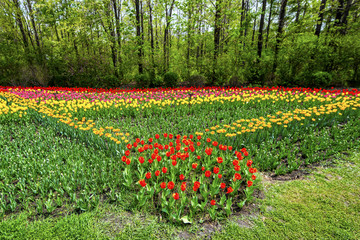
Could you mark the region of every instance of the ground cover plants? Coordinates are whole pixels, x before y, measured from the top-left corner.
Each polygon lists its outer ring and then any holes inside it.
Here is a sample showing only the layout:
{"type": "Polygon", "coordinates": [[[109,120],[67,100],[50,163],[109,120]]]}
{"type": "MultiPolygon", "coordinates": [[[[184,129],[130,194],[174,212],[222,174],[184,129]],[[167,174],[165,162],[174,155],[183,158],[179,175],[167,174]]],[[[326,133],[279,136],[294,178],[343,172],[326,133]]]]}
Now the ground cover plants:
{"type": "Polygon", "coordinates": [[[277,174],[283,174],[332,157],[338,153],[359,146],[360,129],[359,118],[360,99],[358,90],[334,90],[291,88],[194,88],[125,90],[118,89],[42,88],[2,87],[0,94],[0,138],[1,144],[0,193],[0,214],[4,216],[17,212],[28,212],[31,216],[54,215],[69,212],[79,213],[95,209],[103,202],[119,205],[125,209],[146,211],[169,221],[190,223],[200,219],[221,220],[239,211],[246,204],[252,201],[252,194],[260,185],[260,172],[273,171],[277,174]]]}

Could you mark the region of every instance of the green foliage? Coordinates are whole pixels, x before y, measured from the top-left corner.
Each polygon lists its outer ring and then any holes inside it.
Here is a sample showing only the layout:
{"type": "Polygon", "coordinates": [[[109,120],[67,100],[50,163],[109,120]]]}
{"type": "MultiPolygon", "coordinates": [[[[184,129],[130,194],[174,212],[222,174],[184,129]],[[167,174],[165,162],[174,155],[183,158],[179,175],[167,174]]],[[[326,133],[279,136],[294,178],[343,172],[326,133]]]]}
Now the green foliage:
{"type": "Polygon", "coordinates": [[[115,88],[120,86],[121,85],[121,81],[116,76],[112,75],[109,75],[105,76],[102,80],[103,88],[115,88]]]}
{"type": "Polygon", "coordinates": [[[312,82],[309,86],[325,88],[331,83],[332,79],[332,75],[330,73],[326,72],[319,71],[313,74],[312,75],[312,82]]]}
{"type": "Polygon", "coordinates": [[[302,72],[297,76],[296,77],[296,82],[299,86],[310,87],[321,88],[325,88],[329,86],[331,84],[332,78],[331,74],[327,72],[318,71],[314,73],[313,73],[308,70],[303,72],[302,72]]]}
{"type": "Polygon", "coordinates": [[[177,73],[173,72],[167,72],[166,74],[165,72],[163,79],[164,79],[164,83],[165,87],[176,87],[178,83],[179,77],[177,73]]]}
{"type": "Polygon", "coordinates": [[[198,74],[194,75],[192,75],[189,77],[187,85],[190,86],[198,87],[202,87],[205,86],[206,82],[207,82],[206,78],[202,75],[198,74]]]}
{"type": "Polygon", "coordinates": [[[155,72],[151,72],[153,73],[150,73],[150,85],[149,87],[153,88],[160,87],[164,85],[163,78],[161,75],[156,75],[155,72]]]}
{"type": "Polygon", "coordinates": [[[245,76],[246,81],[251,84],[257,84],[264,85],[265,81],[266,72],[266,68],[259,63],[255,61],[251,62],[250,62],[246,69],[245,76]]]}
{"type": "Polygon", "coordinates": [[[247,83],[242,76],[233,76],[229,79],[228,86],[233,87],[237,87],[246,86],[247,84],[247,83]]]}
{"type": "MultiPolygon", "coordinates": [[[[244,76],[244,81],[257,85],[318,86],[325,81],[323,77],[312,75],[318,72],[326,72],[332,75],[331,86],[360,86],[359,61],[360,52],[359,31],[358,3],[348,8],[349,2],[344,2],[343,10],[338,11],[338,2],[327,3],[320,35],[316,36],[313,31],[320,19],[314,20],[319,14],[320,2],[313,2],[307,7],[294,1],[288,1],[285,16],[286,22],[280,39],[276,39],[279,14],[279,1],[272,2],[272,18],[270,24],[266,18],[264,27],[269,24],[269,33],[264,32],[263,39],[262,57],[257,59],[258,44],[257,39],[259,24],[252,24],[261,14],[261,7],[249,7],[244,12],[241,1],[236,1],[232,4],[222,3],[221,19],[227,19],[221,27],[223,30],[216,59],[214,59],[214,5],[207,9],[193,1],[176,3],[178,11],[175,17],[169,18],[170,22],[154,20],[162,18],[167,2],[156,3],[150,2],[152,14],[151,23],[147,4],[143,23],[143,29],[153,30],[153,37],[145,37],[142,46],[142,58],[140,62],[138,53],[140,41],[133,41],[136,35],[134,29],[135,13],[133,7],[126,2],[120,12],[116,13],[103,2],[93,4],[87,1],[80,1],[75,5],[59,1],[30,1],[33,19],[37,31],[34,31],[29,12],[16,5],[16,1],[11,1],[0,10],[5,13],[0,15],[0,85],[45,86],[55,86],[114,87],[131,82],[141,62],[146,70],[151,69],[150,84],[144,83],[141,87],[159,87],[167,84],[160,79],[168,69],[179,74],[182,79],[187,79],[194,71],[207,77],[207,85],[221,86],[228,83],[231,76],[244,76]],[[172,34],[167,39],[169,52],[163,52],[164,28],[172,34]],[[334,23],[337,14],[342,14],[342,23],[334,23]],[[89,12],[97,13],[103,21],[97,21],[89,12]],[[275,45],[279,50],[275,57],[275,45]],[[19,26],[19,22],[23,24],[23,29],[19,26]],[[119,14],[121,19],[114,19],[119,14]],[[313,79],[304,80],[305,76],[313,79]],[[239,20],[238,15],[244,16],[239,20]]],[[[265,15],[269,16],[271,8],[267,7],[265,15]]]]}
{"type": "Polygon", "coordinates": [[[146,74],[137,74],[135,77],[136,87],[139,88],[148,88],[150,86],[151,82],[151,80],[148,74],[144,73],[146,74]]]}

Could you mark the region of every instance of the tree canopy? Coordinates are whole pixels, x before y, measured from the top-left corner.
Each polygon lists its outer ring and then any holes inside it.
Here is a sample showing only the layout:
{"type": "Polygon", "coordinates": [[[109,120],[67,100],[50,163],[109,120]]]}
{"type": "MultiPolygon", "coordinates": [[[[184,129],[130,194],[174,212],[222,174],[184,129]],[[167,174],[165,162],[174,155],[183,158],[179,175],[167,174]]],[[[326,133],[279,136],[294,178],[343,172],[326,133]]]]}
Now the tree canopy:
{"type": "Polygon", "coordinates": [[[340,86],[360,86],[360,2],[356,0],[262,0],[82,0],[2,0],[0,6],[0,85],[35,85],[107,87],[117,87],[131,82],[135,79],[148,79],[148,81],[139,82],[139,86],[160,86],[165,72],[176,72],[181,80],[191,85],[195,75],[201,77],[208,85],[219,85],[230,84],[239,85],[248,84],[321,87],[340,86]]]}

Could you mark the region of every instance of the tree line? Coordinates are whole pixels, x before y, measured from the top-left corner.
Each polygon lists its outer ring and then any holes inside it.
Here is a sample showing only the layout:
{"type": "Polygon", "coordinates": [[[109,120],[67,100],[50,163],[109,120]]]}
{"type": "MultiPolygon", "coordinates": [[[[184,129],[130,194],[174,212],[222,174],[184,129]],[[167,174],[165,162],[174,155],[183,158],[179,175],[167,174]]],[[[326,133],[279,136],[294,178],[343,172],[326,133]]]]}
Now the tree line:
{"type": "Polygon", "coordinates": [[[163,76],[170,72],[179,76],[179,81],[189,85],[203,84],[216,86],[227,85],[239,86],[249,84],[317,87],[344,86],[360,86],[359,66],[360,62],[360,0],[147,0],[3,0],[0,4],[0,85],[18,85],[116,87],[128,84],[135,80],[140,87],[158,87],[164,84],[163,76]]]}

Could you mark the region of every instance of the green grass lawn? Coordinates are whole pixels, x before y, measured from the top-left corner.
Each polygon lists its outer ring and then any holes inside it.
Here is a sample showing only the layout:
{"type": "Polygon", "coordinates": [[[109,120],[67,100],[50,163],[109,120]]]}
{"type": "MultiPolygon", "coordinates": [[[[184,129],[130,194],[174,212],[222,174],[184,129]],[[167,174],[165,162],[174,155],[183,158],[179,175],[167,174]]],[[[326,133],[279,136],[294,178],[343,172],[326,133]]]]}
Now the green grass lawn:
{"type": "Polygon", "coordinates": [[[0,239],[155,239],[159,238],[168,239],[202,239],[209,236],[215,239],[360,239],[360,153],[355,149],[355,153],[348,157],[341,155],[332,166],[319,166],[310,170],[310,175],[305,175],[302,179],[289,181],[264,180],[262,190],[265,195],[264,199],[258,199],[245,208],[250,210],[241,215],[235,215],[226,220],[215,222],[199,222],[187,225],[174,224],[163,220],[159,221],[158,217],[142,212],[130,212],[125,210],[118,204],[101,204],[96,210],[78,215],[74,214],[68,216],[52,217],[27,218],[31,216],[25,212],[6,217],[0,224],[0,239]]]}

